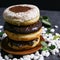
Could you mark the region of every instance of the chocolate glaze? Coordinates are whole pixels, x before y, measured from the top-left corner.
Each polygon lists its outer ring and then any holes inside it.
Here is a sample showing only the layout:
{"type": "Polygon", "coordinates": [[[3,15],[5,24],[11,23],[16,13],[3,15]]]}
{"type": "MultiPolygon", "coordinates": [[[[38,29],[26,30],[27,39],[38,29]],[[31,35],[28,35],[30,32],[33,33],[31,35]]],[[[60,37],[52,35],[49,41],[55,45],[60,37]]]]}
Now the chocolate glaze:
{"type": "Polygon", "coordinates": [[[25,12],[31,9],[30,7],[24,6],[15,6],[9,9],[9,10],[16,13],[21,12],[25,12]]]}
{"type": "Polygon", "coordinates": [[[32,33],[37,31],[42,27],[42,23],[39,21],[31,25],[25,26],[15,26],[10,24],[6,22],[4,26],[4,30],[7,30],[14,33],[19,34],[25,34],[32,33]]]}
{"type": "MultiPolygon", "coordinates": [[[[32,46],[34,43],[32,39],[32,41],[15,41],[8,38],[7,39],[8,43],[10,43],[12,47],[13,45],[18,46],[22,46],[27,45],[32,46]]],[[[35,40],[36,41],[39,39],[37,38],[33,40],[35,40]]]]}

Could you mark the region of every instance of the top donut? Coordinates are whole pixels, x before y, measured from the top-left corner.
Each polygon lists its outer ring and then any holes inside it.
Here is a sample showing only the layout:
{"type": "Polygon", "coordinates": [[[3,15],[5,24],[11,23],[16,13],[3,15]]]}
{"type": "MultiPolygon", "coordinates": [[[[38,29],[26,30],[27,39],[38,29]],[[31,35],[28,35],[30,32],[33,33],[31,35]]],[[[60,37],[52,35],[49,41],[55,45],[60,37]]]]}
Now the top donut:
{"type": "Polygon", "coordinates": [[[29,25],[34,23],[38,21],[40,16],[40,11],[38,7],[34,5],[26,4],[22,4],[18,5],[14,5],[7,8],[5,10],[3,13],[4,20],[7,22],[11,24],[20,26],[21,25],[29,25]]]}

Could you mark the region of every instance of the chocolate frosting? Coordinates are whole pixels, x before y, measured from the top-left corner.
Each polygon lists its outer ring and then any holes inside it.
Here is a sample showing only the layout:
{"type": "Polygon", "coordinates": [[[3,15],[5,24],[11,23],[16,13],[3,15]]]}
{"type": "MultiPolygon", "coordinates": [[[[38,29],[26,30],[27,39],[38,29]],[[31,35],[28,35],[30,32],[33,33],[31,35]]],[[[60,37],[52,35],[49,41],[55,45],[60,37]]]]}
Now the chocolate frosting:
{"type": "Polygon", "coordinates": [[[11,44],[11,46],[15,45],[16,46],[20,46],[29,45],[31,46],[35,43],[33,41],[35,40],[36,41],[39,39],[37,38],[31,41],[15,41],[8,38],[7,37],[7,42],[11,44]]]}
{"type": "Polygon", "coordinates": [[[37,31],[42,27],[42,23],[39,21],[31,25],[25,26],[18,26],[12,25],[6,22],[4,26],[4,30],[7,30],[14,33],[19,34],[25,34],[32,33],[37,31]]]}
{"type": "Polygon", "coordinates": [[[16,13],[21,12],[25,12],[31,9],[30,7],[24,6],[15,6],[9,9],[9,10],[16,13]]]}

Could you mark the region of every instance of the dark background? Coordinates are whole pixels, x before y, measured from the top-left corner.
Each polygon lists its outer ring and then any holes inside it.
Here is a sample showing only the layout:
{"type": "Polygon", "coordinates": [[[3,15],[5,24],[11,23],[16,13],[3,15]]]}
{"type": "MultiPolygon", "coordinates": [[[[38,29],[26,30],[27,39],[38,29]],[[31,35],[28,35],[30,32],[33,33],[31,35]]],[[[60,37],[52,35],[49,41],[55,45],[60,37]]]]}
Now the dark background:
{"type": "Polygon", "coordinates": [[[0,0],[0,7],[6,7],[16,4],[23,4],[21,3],[26,4],[32,4],[36,5],[42,10],[59,10],[60,12],[60,1],[58,0],[0,0]]]}

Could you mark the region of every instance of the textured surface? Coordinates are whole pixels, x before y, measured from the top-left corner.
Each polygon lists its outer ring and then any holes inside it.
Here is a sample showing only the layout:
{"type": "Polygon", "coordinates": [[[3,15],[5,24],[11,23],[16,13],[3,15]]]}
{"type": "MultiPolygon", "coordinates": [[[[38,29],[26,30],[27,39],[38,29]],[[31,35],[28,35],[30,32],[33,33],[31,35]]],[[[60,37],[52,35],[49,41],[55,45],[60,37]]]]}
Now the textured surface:
{"type": "MultiPolygon", "coordinates": [[[[49,11],[41,10],[41,16],[48,16],[49,17],[52,24],[52,28],[53,27],[56,25],[58,25],[60,27],[60,11],[49,11]]],[[[46,60],[60,60],[60,57],[57,56],[57,54],[55,55],[51,55],[48,57],[44,59],[46,60]]],[[[0,8],[0,25],[4,25],[4,23],[2,15],[5,8],[0,8]]],[[[59,29],[55,31],[60,32],[60,28],[58,28],[59,29]]]]}

